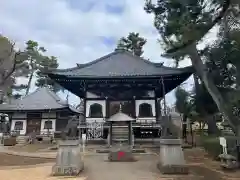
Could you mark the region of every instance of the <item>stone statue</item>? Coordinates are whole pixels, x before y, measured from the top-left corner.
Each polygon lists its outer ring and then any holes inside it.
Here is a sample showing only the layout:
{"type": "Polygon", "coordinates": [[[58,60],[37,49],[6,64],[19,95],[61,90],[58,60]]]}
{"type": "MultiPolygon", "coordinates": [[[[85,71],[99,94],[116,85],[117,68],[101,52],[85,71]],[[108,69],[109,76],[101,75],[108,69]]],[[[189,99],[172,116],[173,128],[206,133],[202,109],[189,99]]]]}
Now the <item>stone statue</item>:
{"type": "Polygon", "coordinates": [[[1,126],[0,132],[1,132],[5,135],[6,135],[10,132],[10,128],[8,116],[5,114],[0,114],[0,128],[1,126]]]}
{"type": "Polygon", "coordinates": [[[78,127],[79,121],[77,117],[76,116],[72,116],[70,120],[69,120],[67,125],[65,129],[62,133],[62,139],[76,139],[78,136],[78,127]]]}
{"type": "Polygon", "coordinates": [[[162,138],[178,138],[179,135],[176,129],[176,127],[174,127],[173,123],[172,125],[171,117],[165,116],[164,115],[162,122],[162,138]]]}
{"type": "Polygon", "coordinates": [[[78,139],[77,140],[78,132],[78,128],[79,120],[76,116],[72,116],[69,120],[65,130],[62,133],[62,138],[63,139],[58,142],[59,148],[57,153],[56,162],[52,168],[52,175],[59,176],[76,176],[83,170],[84,166],[84,165],[79,148],[81,147],[81,146],[78,139]]]}

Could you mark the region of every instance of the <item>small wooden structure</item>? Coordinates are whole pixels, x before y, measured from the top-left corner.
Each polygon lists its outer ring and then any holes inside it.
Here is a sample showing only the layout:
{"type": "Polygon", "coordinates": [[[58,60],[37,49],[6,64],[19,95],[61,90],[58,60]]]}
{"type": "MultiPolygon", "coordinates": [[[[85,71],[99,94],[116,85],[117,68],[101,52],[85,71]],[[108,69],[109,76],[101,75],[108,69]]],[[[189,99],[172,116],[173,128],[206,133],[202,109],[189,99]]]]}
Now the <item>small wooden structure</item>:
{"type": "Polygon", "coordinates": [[[132,121],[134,121],[136,120],[126,114],[122,113],[122,109],[120,104],[119,112],[115,114],[108,119],[109,124],[110,122],[109,129],[109,145],[111,146],[115,143],[120,144],[124,144],[125,146],[127,141],[127,145],[132,146],[133,129],[132,128],[132,121]]]}
{"type": "Polygon", "coordinates": [[[115,114],[108,119],[109,124],[110,122],[109,135],[109,142],[110,150],[108,156],[109,161],[122,161],[126,162],[130,161],[134,161],[132,150],[133,143],[132,139],[133,135],[132,124],[133,118],[123,113],[122,112],[121,103],[120,105],[119,112],[115,114]]]}

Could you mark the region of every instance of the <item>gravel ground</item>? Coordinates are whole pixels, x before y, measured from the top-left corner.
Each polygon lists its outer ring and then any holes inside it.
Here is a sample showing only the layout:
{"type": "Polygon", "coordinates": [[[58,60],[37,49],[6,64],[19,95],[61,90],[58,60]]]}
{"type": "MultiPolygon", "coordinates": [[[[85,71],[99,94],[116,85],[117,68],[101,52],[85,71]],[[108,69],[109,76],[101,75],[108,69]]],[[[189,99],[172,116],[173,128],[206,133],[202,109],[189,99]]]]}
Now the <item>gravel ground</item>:
{"type": "MultiPolygon", "coordinates": [[[[208,179],[214,180],[213,175],[210,171],[211,179],[208,174],[204,177],[200,174],[205,171],[196,171],[192,168],[193,170],[190,175],[184,176],[173,176],[161,175],[156,166],[157,160],[156,156],[152,155],[145,155],[137,156],[137,161],[135,162],[127,163],[123,162],[119,163],[115,162],[116,163],[106,161],[106,155],[93,155],[84,157],[85,168],[83,173],[79,177],[75,178],[70,178],[68,179],[91,180],[150,180],[210,180],[208,179]]],[[[34,158],[30,158],[18,156],[13,156],[4,154],[0,154],[1,161],[0,165],[1,165],[0,169],[1,179],[8,180],[15,180],[22,179],[27,180],[33,179],[37,180],[52,179],[62,179],[50,176],[53,163],[51,159],[34,158]],[[12,166],[17,167],[18,168],[13,168],[12,166]],[[46,164],[40,164],[42,163],[48,163],[46,164]]],[[[66,180],[69,178],[64,177],[64,180],[66,180]]]]}
{"type": "MultiPolygon", "coordinates": [[[[209,168],[205,167],[198,163],[194,165],[191,160],[190,169],[190,174],[186,176],[173,176],[163,175],[157,170],[156,165],[159,158],[155,155],[139,155],[136,157],[137,161],[135,162],[120,162],[122,163],[114,162],[110,162],[106,161],[107,154],[95,155],[91,155],[84,157],[85,168],[83,172],[79,177],[70,178],[64,177],[52,177],[50,176],[53,163],[54,159],[38,158],[32,158],[13,155],[8,155],[0,152],[0,169],[1,179],[8,180],[17,180],[21,179],[28,180],[32,179],[39,180],[53,180],[57,179],[72,180],[76,179],[77,180],[231,180],[236,180],[240,178],[228,178],[224,175],[216,171],[209,168]]],[[[190,155],[195,156],[195,152],[190,155]]]]}

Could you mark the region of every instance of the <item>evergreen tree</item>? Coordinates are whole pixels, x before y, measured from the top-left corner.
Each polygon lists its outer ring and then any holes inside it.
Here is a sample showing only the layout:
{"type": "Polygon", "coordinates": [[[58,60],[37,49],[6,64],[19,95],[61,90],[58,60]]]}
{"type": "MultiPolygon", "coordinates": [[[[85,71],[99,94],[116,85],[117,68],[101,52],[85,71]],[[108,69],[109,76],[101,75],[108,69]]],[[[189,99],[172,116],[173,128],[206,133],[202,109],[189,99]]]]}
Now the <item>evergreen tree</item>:
{"type": "Polygon", "coordinates": [[[29,69],[27,76],[28,80],[25,96],[26,95],[28,94],[32,84],[33,78],[35,75],[37,79],[35,83],[36,86],[41,87],[45,85],[48,86],[56,92],[60,90],[60,86],[56,85],[52,80],[45,75],[44,75],[43,71],[48,68],[57,68],[58,66],[57,58],[53,56],[49,57],[43,54],[47,51],[44,47],[39,46],[37,42],[35,41],[30,40],[26,42],[26,47],[22,53],[23,55],[24,53],[24,61],[28,63],[29,69]]]}
{"type": "Polygon", "coordinates": [[[7,38],[1,35],[0,36],[0,92],[1,90],[0,97],[0,102],[1,104],[4,100],[4,96],[5,97],[11,94],[12,90],[11,91],[12,88],[19,89],[24,89],[23,85],[17,85],[16,82],[16,78],[20,76],[25,75],[28,71],[28,64],[22,59],[23,54],[19,51],[16,52],[14,44],[7,38]]]}
{"type": "Polygon", "coordinates": [[[127,37],[123,37],[119,40],[117,45],[116,50],[119,49],[121,49],[129,51],[133,53],[133,55],[140,56],[142,56],[143,52],[143,47],[146,43],[148,41],[144,38],[138,35],[140,34],[138,33],[131,32],[127,37]]]}
{"type": "Polygon", "coordinates": [[[201,56],[204,51],[197,49],[197,45],[203,38],[208,31],[214,26],[218,23],[221,23],[222,18],[226,15],[226,13],[233,4],[235,2],[229,0],[221,1],[223,0],[215,1],[194,0],[188,1],[189,0],[181,1],[172,0],[164,1],[158,1],[154,5],[151,0],[146,2],[145,10],[149,13],[153,13],[155,16],[155,20],[154,24],[162,38],[162,41],[165,46],[166,50],[165,57],[172,57],[176,59],[182,59],[187,56],[189,57],[196,72],[196,73],[203,83],[216,104],[219,110],[224,114],[233,130],[236,134],[240,135],[240,123],[238,119],[234,115],[232,111],[232,107],[229,106],[228,100],[223,97],[217,86],[214,82],[213,76],[209,71],[204,59],[201,56]]]}

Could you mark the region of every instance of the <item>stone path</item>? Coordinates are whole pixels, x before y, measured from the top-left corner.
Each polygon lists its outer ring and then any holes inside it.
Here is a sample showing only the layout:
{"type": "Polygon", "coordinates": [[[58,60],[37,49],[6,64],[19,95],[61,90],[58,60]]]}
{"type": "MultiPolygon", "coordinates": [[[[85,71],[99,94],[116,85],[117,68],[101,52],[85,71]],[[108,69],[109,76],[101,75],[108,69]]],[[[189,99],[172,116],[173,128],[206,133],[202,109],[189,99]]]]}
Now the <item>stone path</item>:
{"type": "Polygon", "coordinates": [[[137,157],[138,161],[125,163],[125,162],[120,163],[118,162],[110,162],[106,161],[106,156],[97,156],[93,158],[86,159],[86,173],[88,176],[88,180],[128,180],[126,179],[133,180],[152,180],[159,179],[159,174],[157,170],[155,162],[156,162],[154,156],[146,155],[141,156],[137,157]]]}

